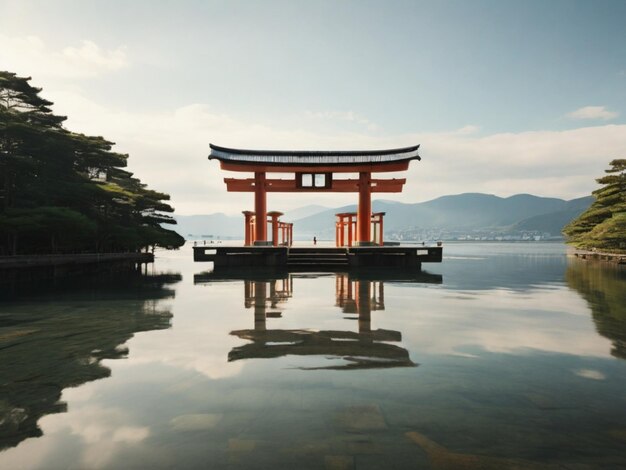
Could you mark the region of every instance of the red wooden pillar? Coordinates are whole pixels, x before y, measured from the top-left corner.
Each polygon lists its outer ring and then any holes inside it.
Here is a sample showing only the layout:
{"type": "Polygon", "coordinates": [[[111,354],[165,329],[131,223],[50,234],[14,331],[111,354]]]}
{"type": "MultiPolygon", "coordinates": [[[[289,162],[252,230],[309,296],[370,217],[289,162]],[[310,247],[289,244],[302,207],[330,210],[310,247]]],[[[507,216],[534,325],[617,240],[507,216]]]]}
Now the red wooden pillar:
{"type": "Polygon", "coordinates": [[[254,328],[255,331],[266,331],[266,294],[267,286],[266,282],[258,281],[254,281],[254,328]]]}
{"type": "Polygon", "coordinates": [[[290,223],[289,226],[289,246],[292,246],[293,242],[293,223],[290,223]]]}
{"type": "Polygon", "coordinates": [[[357,302],[359,315],[358,324],[359,333],[371,333],[371,314],[370,281],[357,281],[357,302]]]}
{"type": "Polygon", "coordinates": [[[350,215],[348,217],[348,246],[352,248],[354,236],[353,225],[354,224],[353,217],[354,216],[350,215]]]}
{"type": "Polygon", "coordinates": [[[254,215],[254,212],[248,211],[243,211],[245,225],[244,232],[244,244],[245,246],[249,246],[252,244],[251,235],[252,216],[254,215]]]}
{"type": "Polygon", "coordinates": [[[380,232],[379,241],[380,246],[383,246],[384,244],[384,239],[383,241],[384,235],[383,237],[384,229],[383,221],[384,219],[384,214],[381,214],[379,217],[379,228],[380,232]]]}
{"type": "Polygon", "coordinates": [[[278,246],[278,217],[282,215],[282,212],[273,211],[272,212],[268,212],[267,214],[270,218],[272,230],[272,245],[274,246],[278,246]]]}
{"type": "Polygon", "coordinates": [[[377,240],[377,222],[375,218],[373,216],[371,219],[371,232],[372,240],[373,244],[376,244],[377,240]]]}
{"type": "Polygon", "coordinates": [[[339,227],[339,246],[341,247],[345,246],[345,241],[344,232],[345,234],[344,225],[344,216],[340,214],[339,219],[340,220],[339,227]]]}
{"type": "Polygon", "coordinates": [[[359,199],[357,215],[357,245],[367,245],[371,243],[371,172],[361,172],[359,175],[359,199]]]}
{"type": "Polygon", "coordinates": [[[267,230],[266,188],[265,189],[266,181],[266,176],[265,172],[255,172],[255,212],[256,218],[255,237],[254,244],[267,244],[267,230]]]}
{"type": "Polygon", "coordinates": [[[341,307],[343,303],[342,299],[343,295],[343,286],[342,277],[339,273],[336,276],[336,305],[341,307]]]}
{"type": "Polygon", "coordinates": [[[252,286],[252,281],[246,280],[244,280],[244,307],[247,308],[251,307],[253,298],[252,291],[253,291],[252,286]]]}

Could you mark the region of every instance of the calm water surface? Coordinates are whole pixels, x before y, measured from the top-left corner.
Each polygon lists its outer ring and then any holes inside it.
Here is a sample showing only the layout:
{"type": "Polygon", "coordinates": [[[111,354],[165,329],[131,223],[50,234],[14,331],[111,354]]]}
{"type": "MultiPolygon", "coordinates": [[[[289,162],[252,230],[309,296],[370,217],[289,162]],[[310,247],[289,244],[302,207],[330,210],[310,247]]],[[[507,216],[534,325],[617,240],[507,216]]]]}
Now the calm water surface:
{"type": "Polygon", "coordinates": [[[190,248],[162,254],[147,274],[76,280],[52,286],[29,286],[0,296],[0,468],[292,468],[297,469],[464,468],[626,468],[626,271],[566,258],[562,244],[447,244],[443,264],[425,265],[423,275],[378,275],[316,274],[218,276],[207,271],[211,266],[193,262],[190,248]]]}

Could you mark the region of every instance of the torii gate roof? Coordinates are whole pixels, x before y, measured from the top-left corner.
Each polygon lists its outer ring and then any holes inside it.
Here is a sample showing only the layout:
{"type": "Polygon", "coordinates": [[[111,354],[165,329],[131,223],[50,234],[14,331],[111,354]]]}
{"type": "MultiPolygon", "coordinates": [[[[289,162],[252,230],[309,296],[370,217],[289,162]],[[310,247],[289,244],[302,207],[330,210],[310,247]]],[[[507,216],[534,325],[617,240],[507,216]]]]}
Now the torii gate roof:
{"type": "Polygon", "coordinates": [[[234,171],[282,171],[335,171],[394,171],[405,170],[411,160],[421,159],[418,153],[419,145],[402,148],[381,150],[341,151],[301,151],[233,149],[210,144],[211,152],[209,159],[219,160],[223,169],[234,171]]]}

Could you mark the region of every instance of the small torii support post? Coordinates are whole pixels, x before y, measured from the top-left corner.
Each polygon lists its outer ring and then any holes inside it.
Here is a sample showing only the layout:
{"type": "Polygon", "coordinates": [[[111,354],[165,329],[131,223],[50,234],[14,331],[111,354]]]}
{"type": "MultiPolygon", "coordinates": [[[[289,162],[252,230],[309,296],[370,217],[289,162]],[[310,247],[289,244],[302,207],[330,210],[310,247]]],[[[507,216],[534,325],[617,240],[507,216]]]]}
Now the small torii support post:
{"type": "MultiPolygon", "coordinates": [[[[246,150],[221,147],[211,144],[211,153],[209,158],[219,160],[222,170],[253,173],[254,177],[241,179],[231,178],[224,178],[228,192],[254,192],[254,236],[248,241],[255,245],[270,245],[273,241],[268,241],[266,220],[267,214],[267,192],[355,192],[359,194],[356,221],[356,245],[369,245],[373,243],[371,235],[371,193],[376,192],[401,192],[406,179],[376,179],[371,177],[373,172],[399,172],[408,170],[410,161],[415,159],[420,160],[418,153],[419,145],[403,148],[385,150],[347,151],[296,151],[246,150]],[[294,179],[270,179],[265,175],[269,173],[293,173],[294,179]],[[334,173],[357,173],[359,178],[337,179],[333,178],[334,173]]],[[[353,236],[348,235],[350,245],[353,236]]],[[[273,233],[273,240],[277,240],[277,236],[273,233]]]]}
{"type": "MultiPolygon", "coordinates": [[[[292,242],[292,223],[284,223],[278,219],[284,213],[276,211],[271,211],[266,213],[266,220],[264,225],[271,224],[272,230],[271,246],[277,246],[282,245],[291,246],[292,242]]],[[[242,211],[244,218],[244,231],[245,237],[244,242],[244,246],[251,246],[255,244],[257,233],[256,227],[261,224],[260,219],[257,218],[255,213],[250,211],[242,211]]]]}
{"type": "Polygon", "coordinates": [[[357,213],[351,212],[349,213],[340,213],[336,214],[337,221],[336,224],[336,247],[342,247],[347,246],[352,247],[355,241],[354,235],[356,234],[355,226],[356,228],[356,219],[357,213]],[[346,235],[346,226],[347,228],[347,238],[346,235]]]}
{"type": "Polygon", "coordinates": [[[271,223],[272,231],[272,237],[271,241],[273,246],[279,246],[279,217],[284,213],[276,211],[267,212],[268,221],[271,223]]]}
{"type": "Polygon", "coordinates": [[[373,227],[373,242],[377,245],[384,246],[384,234],[383,236],[384,228],[383,221],[385,212],[378,212],[372,214],[371,220],[371,224],[373,227]]]}
{"type": "Polygon", "coordinates": [[[292,231],[293,223],[279,222],[278,226],[280,231],[280,240],[279,244],[285,246],[292,246],[292,240],[291,235],[292,231]]]}
{"type": "Polygon", "coordinates": [[[357,280],[351,279],[349,274],[336,274],[336,282],[335,286],[336,298],[336,305],[342,308],[344,313],[359,313],[359,308],[365,305],[369,305],[368,309],[372,311],[385,310],[384,295],[384,282],[380,281],[357,280]],[[361,295],[362,287],[366,284],[370,286],[367,290],[370,291],[368,295],[361,295]]]}
{"type": "Polygon", "coordinates": [[[242,211],[244,218],[244,246],[250,246],[253,240],[252,225],[252,220],[254,216],[254,212],[248,211],[242,211]]]}
{"type": "MultiPolygon", "coordinates": [[[[355,238],[356,231],[352,229],[357,225],[358,213],[352,212],[347,213],[340,213],[336,214],[336,247],[342,247],[346,246],[351,247],[360,241],[355,238]],[[346,239],[346,227],[348,232],[346,239]]],[[[384,229],[383,220],[386,212],[372,213],[370,219],[370,230],[373,235],[369,243],[380,246],[384,245],[384,238],[383,233],[384,229]]]]}

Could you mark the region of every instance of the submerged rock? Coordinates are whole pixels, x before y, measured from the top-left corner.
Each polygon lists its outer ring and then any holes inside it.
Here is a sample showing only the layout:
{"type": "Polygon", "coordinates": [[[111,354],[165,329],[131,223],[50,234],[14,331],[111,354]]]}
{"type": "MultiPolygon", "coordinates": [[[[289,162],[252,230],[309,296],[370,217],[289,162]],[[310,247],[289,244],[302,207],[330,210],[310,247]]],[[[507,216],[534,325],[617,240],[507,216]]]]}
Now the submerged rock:
{"type": "Polygon", "coordinates": [[[409,439],[420,446],[427,454],[433,469],[438,470],[551,470],[564,469],[559,465],[546,464],[523,460],[505,458],[453,452],[438,444],[419,432],[409,432],[405,434],[409,439]]]}
{"type": "Polygon", "coordinates": [[[387,428],[385,421],[379,406],[376,404],[371,405],[359,406],[350,407],[336,414],[336,421],[339,426],[349,430],[361,431],[366,430],[378,430],[387,428]]]}
{"type": "Polygon", "coordinates": [[[223,416],[222,414],[213,414],[208,413],[204,414],[189,414],[177,416],[170,421],[170,424],[174,430],[181,431],[196,431],[215,428],[223,416]]]}

